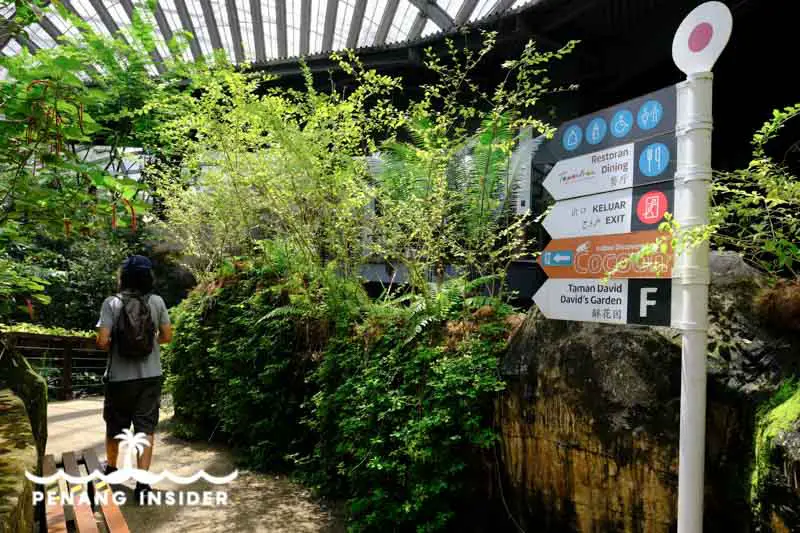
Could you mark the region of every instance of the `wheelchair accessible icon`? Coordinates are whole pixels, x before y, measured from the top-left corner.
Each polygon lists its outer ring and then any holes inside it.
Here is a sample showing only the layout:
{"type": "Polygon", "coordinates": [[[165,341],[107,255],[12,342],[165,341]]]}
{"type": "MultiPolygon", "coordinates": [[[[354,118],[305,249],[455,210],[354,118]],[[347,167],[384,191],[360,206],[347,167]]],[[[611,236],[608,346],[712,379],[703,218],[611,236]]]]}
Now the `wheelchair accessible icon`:
{"type": "Polygon", "coordinates": [[[616,112],[613,116],[611,123],[611,131],[613,136],[617,138],[625,137],[631,130],[633,123],[633,117],[632,112],[626,109],[623,109],[616,112]]]}

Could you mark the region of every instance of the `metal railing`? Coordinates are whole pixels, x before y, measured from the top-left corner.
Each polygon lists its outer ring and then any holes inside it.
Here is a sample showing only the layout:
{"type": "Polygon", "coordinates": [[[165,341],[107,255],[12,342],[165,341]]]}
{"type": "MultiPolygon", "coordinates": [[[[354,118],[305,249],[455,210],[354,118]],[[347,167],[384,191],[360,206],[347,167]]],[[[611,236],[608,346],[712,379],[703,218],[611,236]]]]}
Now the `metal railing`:
{"type": "Polygon", "coordinates": [[[68,336],[62,336],[15,332],[3,333],[10,349],[15,350],[25,357],[34,369],[47,381],[49,397],[61,400],[70,400],[77,396],[96,394],[103,394],[103,376],[106,364],[107,352],[97,349],[92,338],[68,336]]]}

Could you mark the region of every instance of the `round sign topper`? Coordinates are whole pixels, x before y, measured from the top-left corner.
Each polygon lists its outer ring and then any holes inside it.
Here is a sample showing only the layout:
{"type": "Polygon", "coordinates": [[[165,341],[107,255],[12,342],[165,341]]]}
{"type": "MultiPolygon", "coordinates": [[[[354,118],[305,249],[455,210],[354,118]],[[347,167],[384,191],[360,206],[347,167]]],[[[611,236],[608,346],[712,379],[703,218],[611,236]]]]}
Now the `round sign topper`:
{"type": "Polygon", "coordinates": [[[709,72],[725,47],[730,37],[732,26],[732,14],[726,5],[718,1],[711,1],[702,4],[693,10],[681,23],[674,37],[672,49],[673,59],[677,67],[687,75],[703,72],[709,72]]]}

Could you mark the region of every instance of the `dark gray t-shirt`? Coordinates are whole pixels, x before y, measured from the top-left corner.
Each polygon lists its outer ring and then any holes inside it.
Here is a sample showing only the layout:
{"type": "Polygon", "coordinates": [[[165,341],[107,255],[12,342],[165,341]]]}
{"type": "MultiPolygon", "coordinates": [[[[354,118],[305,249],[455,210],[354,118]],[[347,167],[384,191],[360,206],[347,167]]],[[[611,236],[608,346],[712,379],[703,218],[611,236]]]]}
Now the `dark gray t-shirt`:
{"type": "MultiPolygon", "coordinates": [[[[119,356],[112,339],[109,362],[106,369],[106,376],[109,381],[114,382],[157,377],[162,375],[160,360],[160,347],[156,339],[153,351],[145,358],[135,360],[125,357],[119,356]]],[[[108,328],[113,331],[113,325],[119,314],[122,304],[121,299],[115,296],[107,298],[103,303],[97,327],[108,328]]],[[[152,317],[157,329],[161,326],[170,324],[170,320],[166,306],[162,298],[154,293],[146,297],[149,305],[152,317]]]]}

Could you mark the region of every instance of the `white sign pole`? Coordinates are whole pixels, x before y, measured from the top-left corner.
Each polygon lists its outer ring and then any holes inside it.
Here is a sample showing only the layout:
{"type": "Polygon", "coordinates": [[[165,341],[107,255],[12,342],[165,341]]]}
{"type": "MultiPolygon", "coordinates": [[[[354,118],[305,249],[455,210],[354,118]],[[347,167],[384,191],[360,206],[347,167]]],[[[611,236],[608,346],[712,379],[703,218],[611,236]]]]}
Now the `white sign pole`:
{"type": "MultiPolygon", "coordinates": [[[[711,177],[712,84],[711,68],[727,43],[732,29],[732,15],[724,4],[715,1],[702,4],[693,10],[680,25],[673,41],[673,58],[676,64],[687,76],[687,80],[678,85],[676,134],[678,147],[675,187],[675,218],[684,232],[708,223],[709,192],[711,177]]],[[[682,331],[682,358],[680,420],[678,509],[678,533],[703,533],[704,470],[706,415],[706,359],[708,319],[709,245],[705,242],[686,250],[678,250],[673,275],[673,290],[678,293],[673,325],[682,331]]]]}
{"type": "MultiPolygon", "coordinates": [[[[678,533],[702,533],[703,510],[706,404],[706,365],[709,268],[709,250],[707,242],[682,252],[676,259],[677,268],[673,272],[673,290],[679,292],[680,309],[674,326],[682,330],[682,358],[680,420],[678,513],[678,533]]],[[[675,194],[676,218],[682,232],[708,223],[708,203],[711,172],[711,111],[712,75],[708,73],[693,74],[678,86],[678,156],[675,194]]]]}

